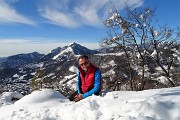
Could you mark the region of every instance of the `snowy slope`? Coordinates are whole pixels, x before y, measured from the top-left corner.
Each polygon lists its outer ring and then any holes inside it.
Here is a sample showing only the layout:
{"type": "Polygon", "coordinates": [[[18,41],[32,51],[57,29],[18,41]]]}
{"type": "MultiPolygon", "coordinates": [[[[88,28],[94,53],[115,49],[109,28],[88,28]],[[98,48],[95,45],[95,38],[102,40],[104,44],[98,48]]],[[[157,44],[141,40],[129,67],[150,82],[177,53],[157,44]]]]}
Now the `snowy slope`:
{"type": "Polygon", "coordinates": [[[60,58],[65,55],[66,56],[68,56],[73,55],[71,56],[75,55],[88,54],[92,54],[99,53],[97,51],[93,50],[91,50],[83,46],[81,46],[81,45],[74,42],[72,43],[67,46],[63,47],[61,52],[52,58],[55,59],[53,60],[60,58]]]}
{"type": "Polygon", "coordinates": [[[180,120],[180,87],[173,87],[175,88],[158,89],[142,91],[116,91],[112,92],[104,93],[103,97],[96,96],[92,96],[81,101],[76,103],[75,102],[71,102],[64,98],[59,92],[52,90],[48,89],[44,89],[41,91],[36,91],[30,94],[25,96],[18,101],[13,104],[0,107],[0,120],[180,120]]]}

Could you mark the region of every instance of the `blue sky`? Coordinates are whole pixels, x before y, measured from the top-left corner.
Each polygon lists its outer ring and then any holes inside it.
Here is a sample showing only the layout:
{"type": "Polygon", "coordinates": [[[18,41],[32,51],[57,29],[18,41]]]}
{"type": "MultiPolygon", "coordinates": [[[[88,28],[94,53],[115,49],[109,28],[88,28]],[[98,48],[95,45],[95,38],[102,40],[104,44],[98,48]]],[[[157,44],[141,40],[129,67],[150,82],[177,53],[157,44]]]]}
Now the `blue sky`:
{"type": "Polygon", "coordinates": [[[102,23],[108,16],[108,10],[112,7],[109,1],[113,1],[120,12],[124,10],[123,9],[126,3],[132,8],[147,6],[157,6],[156,16],[161,23],[166,23],[171,26],[180,26],[180,14],[178,13],[180,10],[180,0],[0,0],[0,57],[3,57],[20,53],[27,53],[36,51],[40,53],[47,53],[51,50],[57,47],[61,47],[73,42],[79,43],[91,49],[99,48],[99,42],[102,38],[106,36],[106,29],[102,23]]]}

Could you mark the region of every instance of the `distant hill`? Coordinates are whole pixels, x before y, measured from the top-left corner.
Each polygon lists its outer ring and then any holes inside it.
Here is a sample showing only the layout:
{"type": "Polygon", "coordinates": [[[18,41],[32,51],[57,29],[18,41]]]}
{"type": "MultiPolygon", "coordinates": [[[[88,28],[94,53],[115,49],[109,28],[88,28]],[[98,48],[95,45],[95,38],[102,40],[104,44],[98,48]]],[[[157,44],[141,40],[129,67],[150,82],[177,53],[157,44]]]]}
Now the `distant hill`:
{"type": "Polygon", "coordinates": [[[45,54],[40,54],[37,52],[32,52],[34,53],[23,54],[19,54],[7,57],[3,59],[3,58],[0,59],[1,65],[2,63],[4,67],[7,68],[15,68],[19,67],[32,63],[39,62],[40,60],[44,55],[45,54]]]}

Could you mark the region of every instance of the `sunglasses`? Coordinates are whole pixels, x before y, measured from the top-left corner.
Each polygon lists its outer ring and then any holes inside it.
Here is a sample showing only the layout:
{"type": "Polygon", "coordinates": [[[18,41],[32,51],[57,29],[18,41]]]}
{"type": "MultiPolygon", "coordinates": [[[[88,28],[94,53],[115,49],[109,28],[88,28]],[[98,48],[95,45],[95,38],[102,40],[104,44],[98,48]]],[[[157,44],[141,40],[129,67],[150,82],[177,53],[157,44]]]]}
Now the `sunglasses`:
{"type": "Polygon", "coordinates": [[[85,66],[90,62],[88,61],[85,62],[80,64],[80,66],[86,65],[85,66]]]}

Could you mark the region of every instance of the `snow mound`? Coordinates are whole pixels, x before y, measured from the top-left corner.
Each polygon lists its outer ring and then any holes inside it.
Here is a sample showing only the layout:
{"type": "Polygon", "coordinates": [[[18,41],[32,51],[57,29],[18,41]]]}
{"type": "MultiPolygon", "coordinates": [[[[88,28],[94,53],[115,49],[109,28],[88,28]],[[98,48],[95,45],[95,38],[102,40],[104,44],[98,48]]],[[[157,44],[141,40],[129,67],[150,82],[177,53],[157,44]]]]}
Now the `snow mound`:
{"type": "Polygon", "coordinates": [[[3,105],[8,105],[12,104],[17,100],[21,99],[23,96],[21,93],[17,92],[3,92],[1,96],[0,97],[0,107],[3,105]]]}
{"type": "Polygon", "coordinates": [[[58,92],[50,89],[44,89],[40,91],[36,91],[31,94],[26,96],[22,98],[14,104],[9,105],[0,107],[0,120],[180,120],[180,87],[172,87],[174,88],[158,89],[139,91],[120,91],[106,92],[103,97],[94,95],[82,100],[78,102],[70,102],[62,95],[58,92]],[[67,100],[67,101],[62,102],[62,100],[67,100]]]}
{"type": "Polygon", "coordinates": [[[65,101],[66,97],[64,96],[59,92],[52,89],[43,89],[41,90],[32,92],[31,94],[27,95],[15,103],[15,105],[29,104],[42,103],[52,101],[59,101],[61,100],[62,102],[63,98],[65,101]]]}

